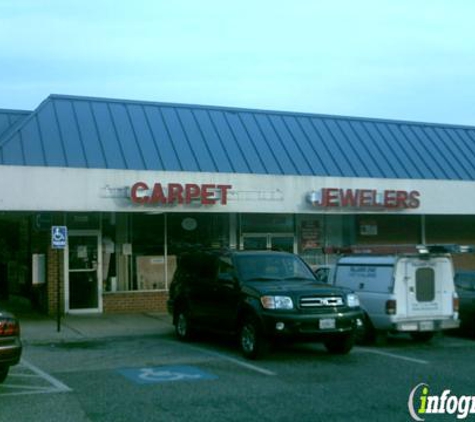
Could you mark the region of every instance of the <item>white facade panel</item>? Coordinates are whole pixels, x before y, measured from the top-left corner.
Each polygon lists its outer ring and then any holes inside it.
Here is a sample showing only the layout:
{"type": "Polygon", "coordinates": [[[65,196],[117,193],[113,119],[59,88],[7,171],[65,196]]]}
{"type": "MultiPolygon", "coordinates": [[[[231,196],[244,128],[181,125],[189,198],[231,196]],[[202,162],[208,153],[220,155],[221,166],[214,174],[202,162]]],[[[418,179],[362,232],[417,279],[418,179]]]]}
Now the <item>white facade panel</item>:
{"type": "Polygon", "coordinates": [[[467,181],[415,180],[355,178],[336,178],[305,176],[280,176],[210,173],[136,171],[124,170],[82,169],[43,167],[0,166],[0,211],[69,211],[140,212],[207,212],[316,213],[345,213],[440,214],[446,215],[475,214],[475,182],[467,181]],[[183,204],[136,204],[130,198],[131,187],[138,182],[144,182],[137,191],[140,198],[151,195],[145,185],[151,190],[155,184],[159,184],[166,201],[169,183],[178,185],[183,204]],[[208,192],[208,199],[216,204],[203,205],[195,185],[208,192]],[[323,195],[327,198],[326,206],[313,206],[308,198],[324,203],[323,195]],[[226,199],[223,204],[222,194],[216,186],[226,186],[226,199]],[[189,188],[190,196],[185,199],[185,189],[189,188]],[[395,207],[404,203],[406,197],[406,206],[395,207]]]}

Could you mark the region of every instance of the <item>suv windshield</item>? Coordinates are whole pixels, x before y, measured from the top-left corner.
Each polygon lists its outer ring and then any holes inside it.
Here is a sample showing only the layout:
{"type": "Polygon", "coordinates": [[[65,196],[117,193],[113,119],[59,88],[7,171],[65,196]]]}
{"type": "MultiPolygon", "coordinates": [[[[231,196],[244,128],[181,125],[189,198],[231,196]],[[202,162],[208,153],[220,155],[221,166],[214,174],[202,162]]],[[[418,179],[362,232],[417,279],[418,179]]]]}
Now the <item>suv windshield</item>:
{"type": "Polygon", "coordinates": [[[242,281],[264,281],[287,280],[294,280],[298,281],[305,280],[310,280],[315,281],[315,277],[302,261],[291,255],[245,255],[236,257],[236,267],[242,281]]]}

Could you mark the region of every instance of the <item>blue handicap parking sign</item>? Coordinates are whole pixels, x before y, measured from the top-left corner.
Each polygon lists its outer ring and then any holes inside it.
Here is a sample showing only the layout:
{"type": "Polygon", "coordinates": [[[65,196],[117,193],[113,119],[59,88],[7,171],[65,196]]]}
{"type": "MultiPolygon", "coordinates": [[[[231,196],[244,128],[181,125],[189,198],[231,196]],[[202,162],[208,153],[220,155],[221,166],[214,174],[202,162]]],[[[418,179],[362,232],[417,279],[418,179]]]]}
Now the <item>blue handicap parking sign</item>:
{"type": "Polygon", "coordinates": [[[51,231],[51,242],[52,248],[57,249],[63,249],[66,247],[67,243],[68,234],[67,233],[67,227],[65,226],[52,226],[51,231]]]}
{"type": "Polygon", "coordinates": [[[160,367],[131,368],[121,369],[117,371],[133,382],[140,384],[147,384],[164,382],[183,381],[193,381],[209,379],[217,379],[218,377],[191,366],[164,366],[160,367]]]}

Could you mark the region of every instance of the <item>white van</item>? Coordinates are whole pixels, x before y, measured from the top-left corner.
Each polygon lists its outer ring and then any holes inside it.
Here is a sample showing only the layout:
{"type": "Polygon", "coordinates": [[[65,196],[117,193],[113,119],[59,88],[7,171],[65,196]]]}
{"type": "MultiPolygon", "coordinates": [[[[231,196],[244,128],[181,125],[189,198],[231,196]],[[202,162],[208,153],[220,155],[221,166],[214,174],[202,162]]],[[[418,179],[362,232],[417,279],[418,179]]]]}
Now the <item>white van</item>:
{"type": "Polygon", "coordinates": [[[329,277],[329,283],[349,288],[358,294],[362,307],[366,313],[363,328],[363,337],[367,340],[371,339],[376,332],[407,332],[416,340],[429,341],[436,331],[458,327],[458,299],[455,289],[453,264],[450,254],[406,254],[404,255],[388,255],[384,256],[360,255],[341,257],[337,262],[329,277]]]}

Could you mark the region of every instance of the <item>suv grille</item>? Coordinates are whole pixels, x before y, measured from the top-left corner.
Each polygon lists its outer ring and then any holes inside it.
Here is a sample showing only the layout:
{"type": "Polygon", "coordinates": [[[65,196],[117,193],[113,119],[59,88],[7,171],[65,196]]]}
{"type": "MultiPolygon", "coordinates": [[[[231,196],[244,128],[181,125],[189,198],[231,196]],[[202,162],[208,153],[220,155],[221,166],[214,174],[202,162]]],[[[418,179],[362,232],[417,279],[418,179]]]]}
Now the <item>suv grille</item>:
{"type": "Polygon", "coordinates": [[[315,308],[328,307],[343,306],[344,302],[342,298],[337,296],[335,297],[320,297],[313,296],[309,297],[300,297],[300,308],[315,308]]]}

